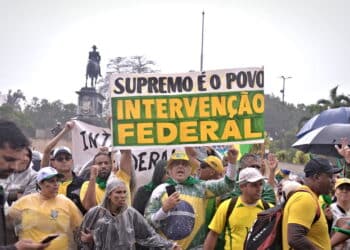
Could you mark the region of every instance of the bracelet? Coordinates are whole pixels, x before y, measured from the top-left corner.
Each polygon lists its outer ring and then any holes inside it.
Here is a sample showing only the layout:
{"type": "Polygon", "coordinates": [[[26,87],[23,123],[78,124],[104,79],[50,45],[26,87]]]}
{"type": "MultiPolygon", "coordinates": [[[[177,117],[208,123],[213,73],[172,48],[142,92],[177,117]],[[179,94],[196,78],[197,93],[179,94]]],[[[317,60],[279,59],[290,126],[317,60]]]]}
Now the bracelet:
{"type": "Polygon", "coordinates": [[[341,228],[339,227],[334,227],[336,226],[332,227],[332,229],[333,231],[342,233],[348,235],[350,235],[350,230],[348,229],[341,228]]]}

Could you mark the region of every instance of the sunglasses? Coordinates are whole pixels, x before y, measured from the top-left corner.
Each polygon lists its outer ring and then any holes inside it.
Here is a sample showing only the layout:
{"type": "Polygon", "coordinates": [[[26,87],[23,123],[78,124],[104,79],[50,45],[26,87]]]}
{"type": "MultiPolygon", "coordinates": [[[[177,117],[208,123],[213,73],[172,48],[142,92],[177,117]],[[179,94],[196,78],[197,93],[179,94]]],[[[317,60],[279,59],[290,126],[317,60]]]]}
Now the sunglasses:
{"type": "Polygon", "coordinates": [[[65,160],[65,161],[69,161],[73,158],[71,156],[68,156],[64,157],[59,157],[55,158],[55,161],[62,162],[65,160]]]}

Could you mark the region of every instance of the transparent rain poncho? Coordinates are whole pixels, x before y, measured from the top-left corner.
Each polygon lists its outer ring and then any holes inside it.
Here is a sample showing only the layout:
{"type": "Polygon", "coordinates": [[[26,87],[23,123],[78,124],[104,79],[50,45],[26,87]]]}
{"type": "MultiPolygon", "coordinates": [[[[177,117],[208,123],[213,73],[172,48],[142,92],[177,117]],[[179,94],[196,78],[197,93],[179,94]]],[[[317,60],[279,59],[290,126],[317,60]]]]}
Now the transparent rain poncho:
{"type": "Polygon", "coordinates": [[[92,244],[82,244],[82,249],[115,249],[126,250],[135,249],[135,243],[145,246],[152,247],[158,247],[168,249],[172,249],[174,243],[163,238],[158,234],[154,230],[147,222],[142,215],[133,208],[126,205],[120,209],[117,215],[112,215],[110,211],[107,209],[109,200],[108,195],[113,189],[120,185],[126,186],[123,182],[117,179],[110,180],[107,185],[104,199],[101,205],[90,209],[85,216],[80,230],[84,231],[91,230],[93,235],[94,243],[92,244]]]}

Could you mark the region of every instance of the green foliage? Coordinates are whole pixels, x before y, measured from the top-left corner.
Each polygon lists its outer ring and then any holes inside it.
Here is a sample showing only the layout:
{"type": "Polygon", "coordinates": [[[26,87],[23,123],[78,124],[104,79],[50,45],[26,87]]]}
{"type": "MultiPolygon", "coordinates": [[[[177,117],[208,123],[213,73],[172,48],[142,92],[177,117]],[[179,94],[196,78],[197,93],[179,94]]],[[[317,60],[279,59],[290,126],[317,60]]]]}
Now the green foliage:
{"type": "Polygon", "coordinates": [[[27,136],[34,136],[35,132],[35,128],[32,123],[32,122],[23,112],[19,110],[15,107],[6,103],[1,106],[0,107],[0,119],[3,119],[12,121],[16,123],[23,131],[27,136]]]}
{"type": "Polygon", "coordinates": [[[297,164],[302,164],[302,165],[307,163],[310,159],[310,155],[308,153],[306,154],[301,151],[296,151],[295,155],[292,160],[292,163],[297,164]]]}
{"type": "Polygon", "coordinates": [[[337,93],[338,86],[337,86],[330,90],[330,98],[329,100],[325,99],[321,99],[317,101],[317,105],[319,105],[323,111],[329,108],[337,108],[343,106],[350,106],[350,98],[344,95],[343,94],[339,95],[337,93]]]}
{"type": "Polygon", "coordinates": [[[31,101],[29,105],[28,103],[22,111],[19,104],[19,100],[24,100],[26,99],[22,91],[18,90],[12,94],[11,89],[7,97],[7,102],[0,106],[0,118],[10,120],[15,122],[24,132],[27,136],[31,137],[35,136],[35,129],[50,129],[55,126],[58,121],[64,123],[77,115],[77,106],[74,104],[64,104],[58,100],[51,102],[45,99],[40,100],[35,96],[31,101]]]}
{"type": "MultiPolygon", "coordinates": [[[[298,122],[304,117],[309,116],[310,114],[305,105],[298,105],[296,108],[293,104],[283,103],[281,101],[278,97],[267,95],[265,95],[265,129],[268,133],[270,137],[272,137],[274,141],[277,140],[283,139],[288,131],[292,131],[294,135],[293,141],[295,138],[295,134],[297,131],[298,126],[298,122]]],[[[290,137],[289,140],[284,142],[280,145],[281,149],[287,149],[293,143],[290,137]]]]}
{"type": "Polygon", "coordinates": [[[57,121],[58,122],[64,123],[77,115],[77,106],[74,104],[63,104],[59,99],[51,103],[46,99],[39,100],[38,98],[33,98],[31,104],[27,105],[24,110],[24,114],[32,121],[33,126],[37,129],[46,129],[51,128],[56,125],[57,121]]]}

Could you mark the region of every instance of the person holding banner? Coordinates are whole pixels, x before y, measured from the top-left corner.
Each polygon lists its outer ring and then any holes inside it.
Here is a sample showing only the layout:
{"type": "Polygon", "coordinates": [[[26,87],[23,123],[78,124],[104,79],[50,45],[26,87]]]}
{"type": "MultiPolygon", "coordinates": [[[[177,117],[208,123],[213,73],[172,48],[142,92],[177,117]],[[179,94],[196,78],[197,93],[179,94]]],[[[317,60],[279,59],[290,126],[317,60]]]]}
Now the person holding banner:
{"type": "Polygon", "coordinates": [[[190,163],[189,158],[185,152],[181,151],[175,151],[171,156],[167,164],[168,175],[171,177],[167,182],[160,185],[154,190],[145,211],[145,216],[149,223],[157,229],[160,234],[171,240],[175,240],[183,249],[202,249],[206,234],[205,221],[204,215],[206,209],[207,199],[218,196],[231,191],[235,183],[236,168],[235,164],[229,164],[224,178],[217,180],[201,181],[192,177],[191,174],[193,170],[190,163]]]}
{"type": "Polygon", "coordinates": [[[71,150],[67,147],[62,146],[54,148],[63,137],[67,133],[73,129],[74,125],[74,121],[66,121],[64,128],[45,146],[43,158],[41,163],[41,167],[45,167],[51,164],[59,173],[64,175],[64,177],[60,183],[59,189],[59,193],[64,195],[71,199],[83,214],[87,211],[85,209],[83,206],[79,196],[79,193],[84,180],[75,174],[74,170],[74,164],[71,150]],[[51,158],[50,155],[51,151],[52,153],[51,158]]]}

